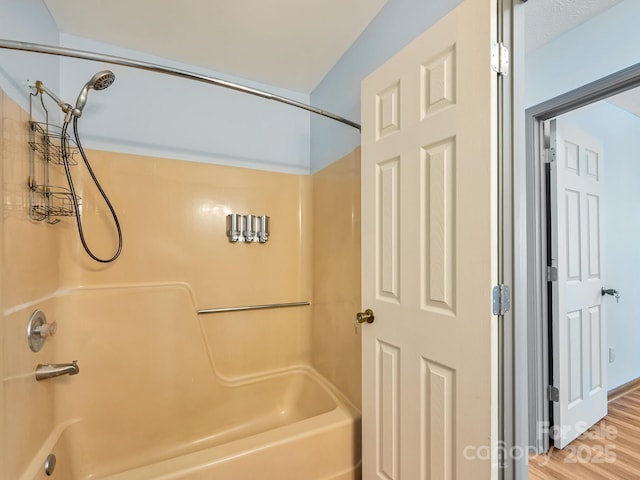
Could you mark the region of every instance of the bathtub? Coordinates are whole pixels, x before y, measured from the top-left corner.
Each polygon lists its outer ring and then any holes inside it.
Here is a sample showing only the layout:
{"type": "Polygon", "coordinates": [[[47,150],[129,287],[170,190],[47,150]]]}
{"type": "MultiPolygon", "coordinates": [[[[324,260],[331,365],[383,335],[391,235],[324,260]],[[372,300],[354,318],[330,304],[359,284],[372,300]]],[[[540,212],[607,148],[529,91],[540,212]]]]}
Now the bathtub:
{"type": "Polygon", "coordinates": [[[353,480],[359,477],[360,429],[358,412],[334,394],[330,386],[313,372],[296,369],[243,387],[234,393],[235,401],[229,405],[227,426],[212,425],[205,412],[186,412],[188,416],[203,419],[196,429],[192,425],[169,437],[147,435],[145,441],[130,437],[127,430],[121,431],[122,442],[117,449],[101,450],[103,432],[94,430],[89,422],[74,418],[55,429],[21,480],[43,479],[82,480],[86,479],[127,480],[272,479],[310,479],[353,480]],[[43,465],[48,454],[56,454],[57,461],[53,476],[45,476],[43,465]]]}
{"type": "Polygon", "coordinates": [[[187,306],[195,313],[188,289],[173,286],[136,289],[91,289],[64,293],[58,303],[57,358],[66,359],[71,353],[80,365],[80,373],[73,377],[60,377],[47,382],[55,389],[56,425],[19,480],[59,479],[64,480],[196,480],[200,479],[353,480],[360,478],[360,413],[328,382],[312,368],[304,365],[235,379],[226,377],[216,370],[196,315],[183,315],[187,306]],[[43,465],[49,454],[55,454],[57,462],[53,475],[46,476],[43,465]],[[176,315],[180,315],[179,328],[175,327],[176,315]],[[72,326],[72,318],[83,318],[72,326]]]}

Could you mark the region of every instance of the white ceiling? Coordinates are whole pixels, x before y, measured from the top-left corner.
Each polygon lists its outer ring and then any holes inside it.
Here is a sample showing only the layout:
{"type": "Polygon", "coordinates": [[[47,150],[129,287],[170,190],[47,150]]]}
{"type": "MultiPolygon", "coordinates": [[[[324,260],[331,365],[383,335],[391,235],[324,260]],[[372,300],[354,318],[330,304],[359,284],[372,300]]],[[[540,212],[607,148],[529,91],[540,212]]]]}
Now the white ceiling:
{"type": "Polygon", "coordinates": [[[311,92],[383,7],[388,0],[107,0],[43,0],[62,32],[147,53],[193,65],[305,93],[311,92]]]}
{"type": "Polygon", "coordinates": [[[525,4],[525,43],[527,52],[536,49],[560,35],[585,22],[622,1],[623,0],[528,0],[525,4]]]}
{"type": "MultiPolygon", "coordinates": [[[[170,0],[43,0],[62,32],[100,41],[205,68],[305,93],[311,92],[389,0],[170,0]]],[[[528,0],[525,4],[525,39],[527,52],[537,48],[613,6],[623,0],[528,0]]],[[[617,98],[618,106],[640,105],[640,100],[630,98],[617,98]]]]}

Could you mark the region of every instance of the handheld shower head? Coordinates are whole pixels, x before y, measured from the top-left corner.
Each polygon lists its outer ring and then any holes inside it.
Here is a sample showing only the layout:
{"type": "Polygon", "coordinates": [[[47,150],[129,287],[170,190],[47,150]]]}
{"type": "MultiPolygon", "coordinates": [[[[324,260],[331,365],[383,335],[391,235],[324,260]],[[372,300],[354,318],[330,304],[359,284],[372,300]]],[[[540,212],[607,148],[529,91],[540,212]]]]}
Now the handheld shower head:
{"type": "Polygon", "coordinates": [[[88,83],[92,85],[95,90],[102,90],[107,88],[112,85],[115,80],[115,76],[112,71],[105,70],[107,71],[102,71],[97,73],[92,77],[88,83]]]}
{"type": "Polygon", "coordinates": [[[97,73],[84,85],[77,99],[75,108],[73,110],[72,114],[76,117],[80,117],[86,104],[88,93],[90,89],[99,90],[103,90],[109,87],[115,80],[115,75],[110,70],[105,70],[97,73]]]}

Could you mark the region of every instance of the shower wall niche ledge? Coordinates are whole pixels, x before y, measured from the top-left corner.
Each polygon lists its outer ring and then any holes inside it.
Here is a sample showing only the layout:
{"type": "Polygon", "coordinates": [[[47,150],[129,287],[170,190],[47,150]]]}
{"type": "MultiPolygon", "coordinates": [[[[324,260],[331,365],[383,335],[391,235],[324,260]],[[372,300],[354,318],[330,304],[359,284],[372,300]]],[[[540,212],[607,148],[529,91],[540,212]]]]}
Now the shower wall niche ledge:
{"type": "MultiPolygon", "coordinates": [[[[71,193],[67,188],[51,184],[51,176],[56,173],[49,167],[63,167],[65,151],[69,167],[77,164],[75,157],[79,149],[66,133],[63,138],[61,127],[48,122],[48,114],[45,115],[45,122],[34,121],[32,117],[32,108],[30,103],[30,118],[28,123],[30,152],[29,159],[29,170],[28,187],[30,192],[29,197],[29,217],[35,221],[44,221],[52,224],[60,222],[56,217],[69,216],[76,216],[71,193]]],[[[35,98],[41,95],[31,95],[30,102],[35,98]]],[[[46,111],[43,99],[41,99],[43,107],[46,111]]],[[[81,198],[77,197],[79,203],[81,198]]]]}

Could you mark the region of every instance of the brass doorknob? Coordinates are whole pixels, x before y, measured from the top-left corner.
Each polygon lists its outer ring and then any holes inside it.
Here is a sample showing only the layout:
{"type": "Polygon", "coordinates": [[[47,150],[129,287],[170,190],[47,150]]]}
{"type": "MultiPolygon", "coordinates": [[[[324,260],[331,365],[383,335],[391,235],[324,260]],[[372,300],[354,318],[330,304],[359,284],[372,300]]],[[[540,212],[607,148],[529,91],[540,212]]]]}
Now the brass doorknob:
{"type": "Polygon", "coordinates": [[[361,324],[366,322],[367,323],[373,323],[375,318],[374,315],[373,311],[371,309],[367,309],[363,312],[358,312],[356,315],[356,319],[357,323],[361,324]]]}

